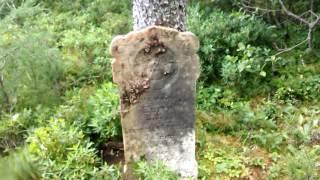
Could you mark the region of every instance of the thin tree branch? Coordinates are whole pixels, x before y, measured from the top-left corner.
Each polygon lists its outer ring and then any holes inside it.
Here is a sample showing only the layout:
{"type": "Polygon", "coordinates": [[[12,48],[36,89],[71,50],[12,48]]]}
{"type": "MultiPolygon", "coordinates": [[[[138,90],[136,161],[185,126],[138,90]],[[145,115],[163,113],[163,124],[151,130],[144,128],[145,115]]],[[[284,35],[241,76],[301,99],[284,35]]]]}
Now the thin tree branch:
{"type": "Polygon", "coordinates": [[[268,9],[259,7],[255,7],[248,5],[244,3],[241,3],[241,6],[247,9],[255,10],[255,11],[270,12],[279,12],[279,10],[268,9]]]}
{"type": "MultiPolygon", "coordinates": [[[[308,46],[311,50],[313,47],[313,33],[317,25],[320,25],[320,15],[316,14],[313,10],[314,10],[314,0],[311,0],[310,5],[310,9],[300,15],[298,15],[290,11],[285,5],[283,1],[284,0],[278,0],[278,1],[281,6],[283,13],[290,17],[294,18],[296,20],[304,24],[308,27],[308,34],[306,40],[305,40],[294,46],[290,48],[285,49],[275,55],[283,54],[281,53],[287,52],[299,46],[308,41],[308,46]],[[311,16],[303,18],[307,14],[311,16]]],[[[275,10],[257,7],[254,7],[250,5],[250,1],[242,0],[239,4],[246,9],[259,11],[268,13],[277,12],[280,10],[275,10]]]]}
{"type": "Polygon", "coordinates": [[[307,25],[309,25],[309,22],[306,20],[295,14],[287,9],[282,0],[279,0],[279,2],[282,8],[285,12],[286,14],[296,19],[297,20],[298,20],[306,24],[307,25]]]}
{"type": "Polygon", "coordinates": [[[311,10],[309,10],[310,13],[317,18],[320,16],[318,15],[311,10]]]}
{"type": "Polygon", "coordinates": [[[288,52],[302,45],[308,41],[310,39],[308,38],[299,43],[289,48],[285,49],[280,49],[282,50],[274,55],[275,56],[277,56],[286,52],[288,52]]]}
{"type": "Polygon", "coordinates": [[[313,29],[320,21],[320,16],[318,16],[317,19],[309,24],[309,27],[313,29]]]}

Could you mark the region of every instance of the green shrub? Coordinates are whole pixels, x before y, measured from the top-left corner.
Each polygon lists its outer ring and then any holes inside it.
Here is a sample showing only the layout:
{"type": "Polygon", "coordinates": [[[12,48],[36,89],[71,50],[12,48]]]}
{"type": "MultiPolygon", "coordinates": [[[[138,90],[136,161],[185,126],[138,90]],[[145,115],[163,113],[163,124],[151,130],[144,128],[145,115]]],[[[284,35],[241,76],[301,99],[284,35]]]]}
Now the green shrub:
{"type": "Polygon", "coordinates": [[[287,125],[283,131],[287,131],[290,138],[291,144],[298,146],[313,143],[314,139],[316,141],[318,140],[312,138],[312,134],[318,131],[319,125],[319,120],[320,114],[317,113],[319,108],[317,104],[315,105],[308,105],[307,107],[301,106],[291,106],[293,105],[284,106],[284,110],[281,115],[281,118],[284,119],[286,125],[287,125]]]}
{"type": "Polygon", "coordinates": [[[40,179],[40,172],[38,168],[33,161],[27,151],[23,150],[24,151],[20,151],[12,153],[10,155],[0,159],[0,175],[2,179],[11,180],[36,180],[40,179]]]}
{"type": "MultiPolygon", "coordinates": [[[[265,104],[258,105],[254,110],[248,102],[243,101],[237,102],[231,101],[229,108],[221,108],[215,111],[208,111],[209,113],[202,112],[207,115],[204,116],[200,114],[199,118],[202,119],[204,128],[209,131],[214,132],[221,132],[230,133],[237,132],[243,130],[247,131],[254,130],[258,130],[263,129],[268,131],[277,129],[277,108],[272,102],[265,102],[265,104]]],[[[208,98],[203,102],[210,101],[212,99],[208,98]]],[[[219,99],[220,102],[223,99],[219,99]]]]}
{"type": "Polygon", "coordinates": [[[5,36],[0,36],[0,54],[4,54],[4,57],[0,59],[3,64],[3,69],[0,69],[0,75],[3,80],[3,87],[1,87],[0,99],[0,103],[10,107],[9,109],[13,109],[15,108],[18,110],[29,107],[34,107],[39,104],[50,105],[57,103],[59,101],[60,89],[59,80],[63,73],[62,64],[59,51],[55,48],[51,46],[51,39],[49,34],[41,32],[31,29],[28,31],[16,34],[10,31],[10,25],[9,28],[4,31],[5,36]]]}
{"type": "Polygon", "coordinates": [[[0,157],[3,153],[7,153],[23,145],[28,134],[28,129],[31,128],[37,124],[35,118],[34,112],[30,110],[24,109],[24,110],[18,113],[12,114],[3,114],[1,118],[0,119],[0,157]]]}
{"type": "Polygon", "coordinates": [[[287,135],[284,131],[284,133],[275,131],[266,131],[262,129],[258,130],[260,131],[256,131],[250,132],[248,141],[252,143],[256,144],[263,148],[264,148],[270,152],[274,151],[278,151],[282,150],[283,146],[285,143],[287,139],[287,135]]]}
{"type": "Polygon", "coordinates": [[[291,152],[292,153],[287,156],[287,170],[288,176],[292,179],[298,180],[313,179],[320,179],[319,166],[316,165],[319,161],[320,153],[320,147],[318,146],[317,146],[313,148],[304,148],[300,150],[294,148],[290,148],[291,152]]]}
{"type": "Polygon", "coordinates": [[[120,110],[120,105],[119,94],[117,88],[111,83],[105,83],[90,97],[89,101],[90,111],[91,116],[89,120],[88,126],[92,129],[92,133],[98,134],[98,138],[99,138],[98,142],[104,142],[111,138],[118,138],[122,135],[121,131],[120,110]]]}
{"type": "Polygon", "coordinates": [[[119,103],[120,103],[118,91],[115,85],[109,82],[106,82],[98,87],[92,86],[86,86],[82,88],[75,88],[71,90],[66,91],[64,98],[64,103],[54,109],[50,110],[53,111],[44,113],[50,115],[43,118],[59,118],[64,120],[68,126],[71,125],[81,130],[86,137],[90,137],[91,141],[93,141],[95,146],[98,146],[107,141],[111,139],[121,139],[122,131],[121,133],[120,110],[119,103]]]}
{"type": "Polygon", "coordinates": [[[289,103],[294,104],[298,102],[305,101],[316,102],[319,98],[318,94],[320,94],[320,76],[318,75],[308,75],[310,76],[300,78],[296,77],[290,77],[289,81],[279,82],[278,86],[280,86],[276,91],[274,97],[282,103],[289,103]]]}
{"type": "Polygon", "coordinates": [[[277,117],[277,113],[278,107],[273,103],[269,101],[265,102],[263,103],[265,104],[257,105],[258,106],[254,109],[248,107],[250,106],[245,106],[246,108],[242,106],[237,107],[237,111],[241,112],[242,108],[244,109],[244,115],[240,116],[238,123],[243,123],[242,129],[255,130],[263,129],[266,130],[273,130],[277,129],[277,121],[276,123],[277,117]]]}
{"type": "Polygon", "coordinates": [[[226,176],[229,178],[240,178],[246,171],[247,167],[245,166],[246,162],[246,161],[245,157],[240,154],[238,150],[230,146],[228,147],[222,145],[218,145],[210,143],[208,143],[204,149],[203,148],[201,152],[199,152],[201,159],[199,163],[200,164],[199,169],[199,177],[207,178],[212,177],[218,177],[222,178],[226,176]]]}
{"type": "MultiPolygon", "coordinates": [[[[215,9],[209,13],[205,13],[197,6],[192,6],[189,10],[188,29],[196,34],[200,40],[201,47],[199,52],[202,68],[202,72],[201,79],[210,82],[221,79],[222,69],[222,65],[226,60],[226,56],[241,57],[237,59],[244,59],[244,53],[249,54],[252,48],[259,53],[258,57],[263,61],[265,60],[264,55],[268,51],[265,46],[270,46],[277,35],[274,33],[273,28],[257,18],[240,12],[235,12],[228,14],[221,11],[222,10],[215,9]],[[244,48],[238,51],[240,42],[244,48]],[[247,49],[248,45],[251,45],[251,49],[247,49]]],[[[260,63],[258,69],[258,66],[252,68],[261,70],[257,74],[261,72],[263,64],[260,63]]],[[[258,59],[257,62],[262,61],[258,59]]]]}
{"type": "Polygon", "coordinates": [[[179,176],[174,172],[173,172],[166,167],[161,161],[155,161],[151,163],[149,163],[143,160],[140,160],[134,164],[134,173],[140,178],[138,179],[151,180],[174,180],[178,179],[179,176]]]}
{"type": "MultiPolygon", "coordinates": [[[[73,125],[68,125],[64,119],[51,119],[47,126],[40,127],[34,130],[34,133],[29,136],[28,141],[29,142],[28,149],[38,166],[39,166],[42,173],[42,179],[89,179],[94,177],[96,173],[101,175],[101,179],[103,178],[99,168],[101,164],[100,160],[97,158],[96,151],[92,146],[93,144],[86,138],[82,132],[73,125]]],[[[113,166],[109,169],[104,165],[101,170],[101,171],[112,173],[112,176],[117,176],[118,172],[113,170],[113,166]]]]}
{"type": "Polygon", "coordinates": [[[6,23],[10,22],[19,25],[24,26],[22,25],[28,24],[30,19],[38,14],[43,10],[40,6],[37,6],[35,0],[4,0],[0,2],[0,19],[4,20],[6,23]]]}
{"type": "Polygon", "coordinates": [[[239,101],[238,94],[236,90],[231,88],[226,88],[222,86],[212,85],[208,87],[205,87],[201,82],[199,86],[198,84],[197,95],[197,107],[199,110],[203,110],[209,112],[215,111],[217,110],[230,109],[233,105],[235,102],[239,101]]]}
{"type": "Polygon", "coordinates": [[[108,51],[108,47],[114,35],[123,34],[131,30],[131,15],[129,5],[129,1],[125,0],[116,1],[106,0],[100,0],[98,1],[77,1],[72,3],[63,1],[46,1],[39,3],[50,8],[50,13],[40,16],[35,22],[40,27],[56,35],[55,45],[60,48],[63,58],[66,62],[66,74],[64,78],[64,84],[66,88],[71,89],[74,87],[81,87],[88,84],[93,85],[98,83],[102,83],[106,80],[111,80],[111,59],[108,51]],[[79,8],[82,10],[77,10],[79,8]]]}
{"type": "MultiPolygon", "coordinates": [[[[58,118],[63,119],[65,120],[66,124],[76,127],[78,130],[83,132],[85,136],[89,137],[92,132],[92,129],[88,126],[90,118],[91,114],[90,116],[91,109],[89,105],[89,98],[95,91],[95,87],[90,86],[86,86],[82,88],[74,88],[71,90],[67,90],[63,98],[64,102],[65,103],[61,104],[52,110],[52,112],[51,116],[45,118],[49,119],[52,118],[58,118]]],[[[46,125],[41,125],[44,126],[46,125]]]]}
{"type": "Polygon", "coordinates": [[[100,168],[96,168],[91,172],[91,176],[92,175],[90,179],[93,180],[117,180],[121,179],[121,171],[119,167],[112,165],[107,165],[106,163],[102,165],[104,166],[98,167],[100,168]]]}
{"type": "Polygon", "coordinates": [[[275,57],[271,56],[270,49],[257,47],[254,47],[250,45],[245,45],[242,43],[238,44],[237,54],[233,56],[231,55],[226,55],[222,63],[221,75],[224,82],[229,85],[236,85],[242,88],[249,87],[247,88],[261,87],[262,82],[268,80],[272,75],[272,64],[276,61],[275,57]]]}

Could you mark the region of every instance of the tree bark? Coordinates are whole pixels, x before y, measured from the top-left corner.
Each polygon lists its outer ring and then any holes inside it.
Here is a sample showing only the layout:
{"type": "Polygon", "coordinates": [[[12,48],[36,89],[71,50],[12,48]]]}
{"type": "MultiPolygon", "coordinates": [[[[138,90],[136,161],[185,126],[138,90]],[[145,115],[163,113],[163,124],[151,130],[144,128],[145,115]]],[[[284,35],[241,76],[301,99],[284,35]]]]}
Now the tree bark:
{"type": "Polygon", "coordinates": [[[164,26],[176,29],[180,31],[185,31],[186,29],[185,21],[186,21],[186,0],[133,0],[133,8],[134,26],[134,30],[138,30],[151,25],[155,25],[164,26]]]}

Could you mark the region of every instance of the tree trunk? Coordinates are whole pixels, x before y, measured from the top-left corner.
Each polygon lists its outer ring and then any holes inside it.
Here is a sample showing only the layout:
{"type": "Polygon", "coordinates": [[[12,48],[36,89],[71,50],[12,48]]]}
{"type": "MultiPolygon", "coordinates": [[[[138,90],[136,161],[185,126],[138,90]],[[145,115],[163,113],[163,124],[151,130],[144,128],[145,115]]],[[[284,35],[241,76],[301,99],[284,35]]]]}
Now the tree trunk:
{"type": "Polygon", "coordinates": [[[134,30],[138,30],[151,25],[155,25],[164,26],[176,29],[180,31],[185,31],[186,29],[185,21],[186,21],[186,0],[133,0],[133,8],[134,26],[134,30]]]}

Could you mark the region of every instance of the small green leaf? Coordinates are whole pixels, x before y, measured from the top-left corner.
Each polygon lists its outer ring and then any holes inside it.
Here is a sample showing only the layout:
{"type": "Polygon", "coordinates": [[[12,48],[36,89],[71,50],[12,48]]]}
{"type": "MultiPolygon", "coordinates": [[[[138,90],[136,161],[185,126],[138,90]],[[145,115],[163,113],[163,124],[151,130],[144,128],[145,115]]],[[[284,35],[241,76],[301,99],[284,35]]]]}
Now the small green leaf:
{"type": "Polygon", "coordinates": [[[264,71],[262,71],[258,74],[260,74],[260,76],[266,77],[266,72],[264,71]]]}
{"type": "Polygon", "coordinates": [[[216,168],[216,172],[219,173],[225,172],[227,168],[227,165],[224,163],[220,163],[222,164],[217,164],[215,170],[216,168]]]}
{"type": "Polygon", "coordinates": [[[239,63],[238,65],[238,69],[240,73],[245,69],[245,63],[239,63]]]}

